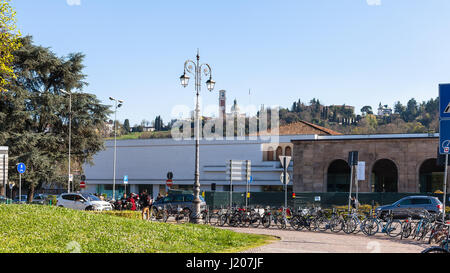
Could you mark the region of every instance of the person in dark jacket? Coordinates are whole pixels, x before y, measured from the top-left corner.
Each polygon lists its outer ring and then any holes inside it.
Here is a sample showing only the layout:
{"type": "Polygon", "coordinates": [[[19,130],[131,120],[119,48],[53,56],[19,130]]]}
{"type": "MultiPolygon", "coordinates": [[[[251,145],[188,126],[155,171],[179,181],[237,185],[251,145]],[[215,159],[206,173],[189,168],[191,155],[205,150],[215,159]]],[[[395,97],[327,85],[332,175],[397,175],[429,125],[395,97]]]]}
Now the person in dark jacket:
{"type": "Polygon", "coordinates": [[[140,199],[142,207],[142,219],[144,220],[146,219],[144,215],[148,216],[147,217],[147,221],[150,217],[150,198],[148,194],[146,189],[144,189],[144,190],[141,194],[140,199]]]}

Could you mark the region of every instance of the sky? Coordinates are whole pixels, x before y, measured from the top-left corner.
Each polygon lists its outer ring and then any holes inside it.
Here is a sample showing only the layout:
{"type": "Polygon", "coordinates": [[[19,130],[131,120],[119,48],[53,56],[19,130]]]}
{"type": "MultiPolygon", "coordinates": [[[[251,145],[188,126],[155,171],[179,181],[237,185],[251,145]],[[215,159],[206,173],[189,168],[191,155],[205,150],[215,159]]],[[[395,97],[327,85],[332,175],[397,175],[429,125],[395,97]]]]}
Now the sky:
{"type": "Polygon", "coordinates": [[[314,98],[319,99],[322,104],[353,105],[357,111],[367,104],[377,109],[379,102],[392,106],[397,100],[405,104],[411,97],[420,102],[438,97],[438,83],[450,83],[450,0],[226,0],[221,1],[201,0],[12,0],[12,6],[17,10],[17,24],[23,35],[33,35],[35,44],[48,47],[60,57],[76,52],[84,53],[88,86],[82,92],[94,93],[105,104],[111,104],[109,96],[126,101],[116,114],[119,121],[129,118],[131,125],[140,123],[143,119],[152,120],[160,114],[164,122],[180,117],[174,106],[184,105],[193,111],[195,99],[193,79],[187,88],[182,87],[179,80],[186,60],[194,59],[199,48],[201,61],[211,66],[216,88],[210,93],[203,84],[201,94],[202,106],[218,105],[218,90],[227,90],[227,103],[228,109],[235,98],[244,110],[248,105],[289,107],[298,99],[307,103],[314,98]]]}

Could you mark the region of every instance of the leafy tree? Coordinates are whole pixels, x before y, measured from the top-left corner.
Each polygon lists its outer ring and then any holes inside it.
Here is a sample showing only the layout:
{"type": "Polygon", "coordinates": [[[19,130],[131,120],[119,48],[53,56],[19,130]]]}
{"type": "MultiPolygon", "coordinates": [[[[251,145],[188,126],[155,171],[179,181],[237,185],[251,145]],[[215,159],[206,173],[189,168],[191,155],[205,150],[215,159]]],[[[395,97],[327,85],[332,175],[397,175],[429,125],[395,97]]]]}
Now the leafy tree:
{"type": "Polygon", "coordinates": [[[17,30],[16,23],[16,13],[10,5],[10,0],[0,0],[0,53],[0,91],[7,91],[6,86],[11,80],[16,78],[12,65],[14,60],[13,52],[21,47],[20,40],[20,31],[17,30]]]}
{"type": "Polygon", "coordinates": [[[68,131],[69,117],[72,116],[71,153],[72,165],[80,168],[85,163],[91,163],[93,155],[103,148],[104,141],[100,133],[110,113],[109,106],[101,104],[94,94],[74,92],[81,91],[86,84],[83,80],[86,76],[82,73],[84,56],[80,53],[71,54],[66,57],[58,57],[47,48],[33,45],[31,37],[26,37],[20,40],[24,46],[14,52],[14,72],[18,77],[7,86],[8,90],[0,101],[0,145],[9,146],[9,180],[18,180],[15,164],[22,161],[27,167],[27,171],[23,178],[23,185],[29,189],[28,201],[31,201],[35,191],[45,182],[56,182],[67,183],[66,167],[68,155],[68,144],[69,136],[68,131]],[[69,97],[62,94],[61,89],[72,91],[72,113],[69,113],[69,97]]]}
{"type": "Polygon", "coordinates": [[[363,107],[362,107],[360,111],[361,111],[362,114],[366,115],[371,114],[372,116],[373,112],[372,107],[370,106],[365,106],[363,107]]]}
{"type": "Polygon", "coordinates": [[[123,124],[123,129],[125,132],[125,134],[127,134],[131,131],[130,124],[128,119],[125,119],[124,123],[123,124]]]}

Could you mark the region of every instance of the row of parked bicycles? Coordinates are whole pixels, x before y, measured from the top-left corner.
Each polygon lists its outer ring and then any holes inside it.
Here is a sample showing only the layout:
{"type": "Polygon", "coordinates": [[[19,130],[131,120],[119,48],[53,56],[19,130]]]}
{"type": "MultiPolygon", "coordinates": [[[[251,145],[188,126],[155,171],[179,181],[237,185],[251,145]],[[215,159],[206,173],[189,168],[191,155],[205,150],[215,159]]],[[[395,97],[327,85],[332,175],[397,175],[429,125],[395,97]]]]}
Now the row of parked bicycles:
{"type": "MultiPolygon", "coordinates": [[[[301,230],[338,233],[342,232],[347,234],[360,233],[371,236],[381,233],[393,238],[416,240],[423,243],[436,244],[437,246],[429,248],[424,252],[440,252],[449,253],[449,230],[450,222],[442,222],[442,215],[433,214],[425,210],[407,210],[407,219],[396,219],[391,211],[376,214],[374,210],[364,213],[360,213],[355,210],[351,212],[335,209],[327,210],[319,208],[300,208],[296,210],[289,208],[272,208],[268,207],[262,208],[256,207],[251,209],[237,208],[223,208],[215,210],[203,210],[200,216],[202,223],[220,227],[227,226],[231,227],[254,228],[271,228],[301,230]]],[[[171,217],[179,223],[189,222],[192,217],[190,210],[181,208],[172,209],[160,208],[152,208],[150,220],[161,221],[166,221],[171,217]]]]}

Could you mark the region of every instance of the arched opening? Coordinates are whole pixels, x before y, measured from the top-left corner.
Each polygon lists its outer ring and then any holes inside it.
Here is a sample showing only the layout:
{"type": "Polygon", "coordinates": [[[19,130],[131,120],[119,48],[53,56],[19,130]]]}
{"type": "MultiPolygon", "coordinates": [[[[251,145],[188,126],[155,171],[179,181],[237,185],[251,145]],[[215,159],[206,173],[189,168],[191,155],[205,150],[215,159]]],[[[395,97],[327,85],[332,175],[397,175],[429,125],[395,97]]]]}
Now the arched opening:
{"type": "Polygon", "coordinates": [[[375,162],[375,163],[372,169],[372,190],[375,192],[398,192],[398,171],[395,163],[388,159],[382,159],[375,162]]]}
{"type": "Polygon", "coordinates": [[[419,174],[420,192],[423,193],[433,193],[438,190],[443,191],[444,170],[444,166],[437,166],[437,159],[429,159],[424,161],[421,166],[419,170],[419,174]]]}
{"type": "Polygon", "coordinates": [[[283,151],[281,147],[279,145],[278,148],[276,150],[276,156],[275,161],[279,160],[279,157],[283,155],[282,152],[283,151]]]}
{"type": "Polygon", "coordinates": [[[286,146],[285,152],[285,156],[292,156],[292,150],[290,146],[288,146],[287,148],[286,146]]]}
{"type": "Polygon", "coordinates": [[[340,159],[332,162],[328,168],[327,175],[327,192],[348,192],[350,184],[350,174],[351,172],[350,167],[345,160],[340,159]]]}

